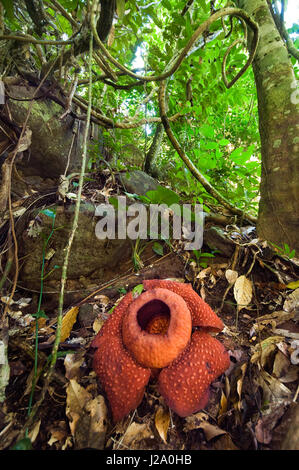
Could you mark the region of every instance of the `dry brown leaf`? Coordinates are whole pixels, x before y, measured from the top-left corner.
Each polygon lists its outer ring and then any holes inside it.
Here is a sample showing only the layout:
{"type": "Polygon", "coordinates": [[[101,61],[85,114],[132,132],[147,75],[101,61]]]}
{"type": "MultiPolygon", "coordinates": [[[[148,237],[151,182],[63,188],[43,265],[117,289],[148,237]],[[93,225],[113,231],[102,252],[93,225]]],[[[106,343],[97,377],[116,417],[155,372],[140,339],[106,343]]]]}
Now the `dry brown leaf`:
{"type": "Polygon", "coordinates": [[[199,427],[199,428],[203,430],[205,435],[206,440],[209,441],[216,437],[227,433],[216,425],[212,424],[207,421],[203,421],[199,427]]]}
{"type": "Polygon", "coordinates": [[[49,429],[50,438],[49,439],[47,443],[50,447],[51,446],[57,443],[61,449],[67,438],[67,423],[64,421],[60,421],[56,423],[55,424],[55,425],[49,429]]]}
{"type": "Polygon", "coordinates": [[[196,429],[202,429],[205,435],[206,440],[209,441],[216,437],[227,433],[216,425],[212,424],[208,421],[208,415],[202,412],[200,412],[185,418],[186,422],[184,426],[184,432],[190,431],[196,429]]]}
{"type": "Polygon", "coordinates": [[[93,325],[93,331],[97,334],[99,332],[103,325],[105,321],[103,318],[97,317],[94,322],[93,325]]]}
{"type": "Polygon", "coordinates": [[[104,398],[100,395],[93,399],[89,393],[72,378],[67,388],[67,399],[66,414],[69,420],[70,429],[74,440],[75,448],[78,449],[86,448],[103,449],[104,445],[107,427],[107,409],[104,398]]]}
{"type": "Polygon", "coordinates": [[[107,428],[107,409],[103,395],[99,395],[92,400],[87,402],[86,407],[86,411],[90,413],[90,423],[88,441],[88,447],[95,449],[103,449],[104,447],[107,428]]]}
{"type": "Polygon", "coordinates": [[[291,364],[289,358],[279,350],[278,350],[275,356],[274,362],[273,364],[273,368],[272,372],[275,377],[280,379],[283,376],[287,373],[291,364]]]}
{"type": "Polygon", "coordinates": [[[260,372],[255,379],[256,383],[262,387],[263,393],[263,398],[264,402],[272,403],[273,402],[281,402],[290,399],[292,394],[290,390],[278,379],[272,376],[267,372],[261,368],[260,372]]]}
{"type": "Polygon", "coordinates": [[[252,284],[250,280],[246,278],[247,277],[243,275],[239,277],[238,277],[234,285],[234,296],[236,301],[238,305],[238,309],[239,311],[243,308],[247,306],[250,302],[252,298],[252,284]]]}
{"type": "Polygon", "coordinates": [[[259,317],[257,322],[253,325],[255,332],[261,331],[268,325],[270,325],[272,329],[279,325],[280,324],[285,322],[293,318],[294,318],[294,311],[290,312],[288,312],[281,310],[283,311],[276,311],[270,314],[262,315],[264,316],[259,317]]]}
{"type": "Polygon", "coordinates": [[[228,407],[228,401],[226,396],[223,391],[221,392],[220,407],[218,415],[218,420],[220,417],[220,421],[227,411],[228,407]]]}
{"type": "Polygon", "coordinates": [[[101,295],[96,295],[94,296],[94,300],[97,300],[97,304],[98,302],[101,306],[105,307],[109,304],[110,300],[109,297],[108,297],[104,295],[100,294],[101,295]]]}
{"type": "Polygon", "coordinates": [[[69,424],[71,432],[74,437],[75,434],[76,426],[80,416],[83,412],[84,407],[87,401],[91,399],[91,395],[82,387],[78,384],[76,380],[72,379],[69,384],[66,391],[67,392],[66,409],[66,414],[69,419],[69,424]]]}
{"type": "Polygon", "coordinates": [[[226,433],[218,438],[213,445],[213,449],[216,450],[239,450],[239,449],[233,442],[231,436],[227,433],[226,433]]]}
{"type": "Polygon", "coordinates": [[[281,336],[271,336],[260,342],[254,347],[254,352],[252,356],[251,357],[251,362],[254,363],[259,362],[263,368],[264,364],[265,365],[268,358],[270,354],[274,352],[277,347],[277,343],[281,342],[284,338],[281,336]]]}
{"type": "Polygon", "coordinates": [[[28,436],[30,439],[31,443],[34,443],[39,433],[41,422],[41,420],[38,420],[33,426],[29,433],[28,432],[28,436]]]}
{"type": "Polygon", "coordinates": [[[207,267],[209,268],[202,269],[197,275],[196,278],[202,280],[200,279],[204,279],[209,273],[210,275],[211,269],[211,267],[207,267]]]}
{"type": "Polygon", "coordinates": [[[241,407],[242,407],[241,403],[242,397],[241,398],[242,392],[243,382],[245,374],[247,367],[247,363],[243,363],[240,368],[241,372],[241,376],[237,381],[237,391],[239,399],[237,406],[238,410],[241,411],[241,407]]]}
{"type": "Polygon", "coordinates": [[[115,442],[113,448],[114,450],[123,448],[132,450],[140,448],[140,445],[144,439],[153,438],[152,432],[148,423],[143,423],[141,424],[134,422],[130,424],[121,440],[115,442]]]}
{"type": "Polygon", "coordinates": [[[85,352],[84,350],[77,353],[71,353],[66,355],[64,361],[65,371],[66,369],[65,377],[69,380],[74,379],[79,377],[79,374],[80,368],[84,361],[85,352]]]}
{"type": "Polygon", "coordinates": [[[64,316],[62,321],[61,332],[60,342],[64,342],[69,336],[72,330],[73,326],[76,321],[79,310],[79,307],[75,306],[70,309],[64,316]]]}
{"type": "Polygon", "coordinates": [[[199,412],[186,417],[185,420],[185,422],[183,430],[186,432],[196,429],[198,429],[202,422],[207,420],[208,419],[208,415],[201,411],[199,412]]]}
{"type": "Polygon", "coordinates": [[[155,414],[155,425],[158,432],[161,438],[166,445],[167,441],[167,434],[169,426],[170,420],[170,414],[168,408],[167,411],[164,407],[160,406],[159,406],[155,414]]]}
{"type": "Polygon", "coordinates": [[[255,435],[258,442],[265,444],[269,444],[272,439],[272,432],[278,420],[281,418],[285,411],[285,406],[282,404],[271,403],[268,408],[267,413],[268,414],[264,414],[258,421],[255,427],[255,435]]]}
{"type": "Polygon", "coordinates": [[[238,277],[238,272],[233,270],[227,269],[225,273],[225,276],[229,284],[231,284],[231,285],[235,283],[238,277]]]}
{"type": "Polygon", "coordinates": [[[291,293],[290,293],[284,303],[283,308],[286,312],[290,312],[298,308],[299,304],[299,288],[298,288],[291,293]]]}

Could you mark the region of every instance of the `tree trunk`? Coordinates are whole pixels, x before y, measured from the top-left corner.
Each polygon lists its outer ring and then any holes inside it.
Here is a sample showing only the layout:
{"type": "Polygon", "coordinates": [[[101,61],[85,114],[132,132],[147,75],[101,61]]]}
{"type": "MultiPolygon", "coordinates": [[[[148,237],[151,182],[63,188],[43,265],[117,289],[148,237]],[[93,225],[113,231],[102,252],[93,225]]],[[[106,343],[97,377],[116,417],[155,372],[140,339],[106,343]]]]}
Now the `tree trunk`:
{"type": "Polygon", "coordinates": [[[145,172],[154,177],[157,177],[157,173],[158,173],[156,166],[156,162],[160,149],[160,148],[162,141],[164,132],[164,128],[162,124],[163,123],[158,123],[152,143],[149,150],[146,155],[145,159],[144,168],[145,172]]]}
{"type": "Polygon", "coordinates": [[[238,0],[238,6],[246,11],[258,23],[260,30],[260,39],[256,55],[253,63],[253,67],[258,97],[259,125],[261,140],[262,172],[261,176],[260,199],[257,230],[260,238],[265,239],[281,247],[286,243],[291,248],[296,250],[296,257],[299,256],[299,139],[298,131],[299,117],[299,98],[293,68],[285,45],[273,20],[266,0],[238,0]]]}

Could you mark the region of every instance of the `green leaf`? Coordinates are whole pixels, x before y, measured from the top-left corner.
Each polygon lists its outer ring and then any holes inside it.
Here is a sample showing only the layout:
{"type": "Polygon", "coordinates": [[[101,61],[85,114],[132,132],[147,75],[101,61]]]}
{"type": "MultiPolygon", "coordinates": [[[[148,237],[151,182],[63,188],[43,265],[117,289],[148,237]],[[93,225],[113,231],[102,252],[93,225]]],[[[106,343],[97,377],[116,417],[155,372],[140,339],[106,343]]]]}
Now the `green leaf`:
{"type": "Polygon", "coordinates": [[[169,0],[162,0],[162,5],[169,10],[172,10],[172,8],[171,4],[169,0]]]}
{"type": "Polygon", "coordinates": [[[11,0],[0,0],[1,3],[3,4],[5,12],[7,16],[10,20],[13,20],[14,18],[13,1],[11,0]]]}
{"type": "Polygon", "coordinates": [[[42,213],[49,217],[53,219],[55,219],[56,215],[56,212],[53,210],[48,209],[44,209],[39,212],[42,213]]]}
{"type": "Polygon", "coordinates": [[[44,310],[40,310],[34,314],[31,315],[38,320],[38,319],[43,318],[48,319],[48,316],[46,315],[44,310]]]}
{"type": "Polygon", "coordinates": [[[156,242],[155,242],[153,246],[153,250],[157,255],[162,256],[163,256],[164,252],[163,247],[160,243],[156,242]]]}
{"type": "Polygon", "coordinates": [[[14,446],[9,449],[11,450],[32,450],[32,445],[31,440],[27,437],[25,437],[17,442],[14,446]]]}
{"type": "Polygon", "coordinates": [[[229,144],[230,142],[230,141],[226,139],[222,139],[217,143],[221,146],[225,146],[229,144]]]}
{"type": "Polygon", "coordinates": [[[180,199],[180,197],[173,191],[169,189],[162,186],[158,186],[157,190],[147,191],[146,195],[149,199],[151,204],[161,204],[163,203],[169,206],[175,203],[179,203],[180,199]]]}
{"type": "Polygon", "coordinates": [[[118,289],[119,293],[124,294],[128,293],[127,292],[125,288],[120,288],[118,289]]]}
{"type": "Polygon", "coordinates": [[[138,284],[140,285],[135,286],[132,291],[133,298],[135,298],[141,294],[144,289],[143,284],[138,284]]]}
{"type": "Polygon", "coordinates": [[[218,143],[216,142],[207,142],[204,147],[206,148],[204,149],[211,150],[209,149],[214,149],[218,148],[218,143]]]}
{"type": "Polygon", "coordinates": [[[214,128],[212,126],[206,125],[202,125],[199,129],[200,133],[205,137],[213,139],[214,137],[214,128]]]}

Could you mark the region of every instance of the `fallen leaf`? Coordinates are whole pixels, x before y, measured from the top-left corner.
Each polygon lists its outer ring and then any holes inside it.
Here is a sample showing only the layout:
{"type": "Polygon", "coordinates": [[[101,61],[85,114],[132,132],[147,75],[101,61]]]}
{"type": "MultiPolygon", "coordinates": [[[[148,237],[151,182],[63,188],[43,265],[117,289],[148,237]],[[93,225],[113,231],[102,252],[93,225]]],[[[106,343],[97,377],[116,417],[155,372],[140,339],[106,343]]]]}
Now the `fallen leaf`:
{"type": "Polygon", "coordinates": [[[298,308],[299,304],[299,288],[298,288],[291,293],[290,293],[285,301],[283,306],[283,310],[287,312],[290,312],[298,308]]]}
{"type": "Polygon", "coordinates": [[[67,438],[67,423],[64,421],[58,421],[49,430],[50,437],[47,443],[50,446],[52,446],[58,442],[60,450],[62,448],[67,438]]]}
{"type": "Polygon", "coordinates": [[[148,423],[143,423],[141,424],[134,422],[130,424],[122,438],[118,441],[114,443],[113,449],[115,450],[125,448],[126,450],[130,449],[132,450],[140,448],[144,439],[153,438],[153,434],[148,423]]]}
{"type": "Polygon", "coordinates": [[[97,303],[101,304],[98,306],[102,307],[106,307],[109,303],[110,301],[109,297],[108,297],[104,295],[95,295],[94,298],[94,300],[97,300],[97,303]]]}
{"type": "Polygon", "coordinates": [[[263,399],[264,403],[280,402],[284,402],[290,399],[292,394],[290,390],[278,379],[272,376],[267,372],[261,368],[259,375],[255,379],[256,383],[262,387],[263,393],[263,399]]]}
{"type": "Polygon", "coordinates": [[[105,322],[105,320],[104,319],[100,317],[96,317],[96,318],[93,323],[93,331],[97,334],[100,330],[105,322]]]}
{"type": "Polygon", "coordinates": [[[242,398],[241,398],[243,383],[244,378],[247,367],[247,363],[243,363],[240,368],[241,372],[241,376],[240,377],[237,381],[237,387],[236,387],[239,399],[237,406],[238,410],[241,411],[241,402],[242,398]]]}
{"type": "Polygon", "coordinates": [[[88,431],[88,441],[87,443],[88,447],[95,449],[103,449],[104,447],[107,428],[107,409],[103,395],[98,395],[92,400],[87,402],[86,406],[86,410],[90,415],[90,425],[88,431]]]}
{"type": "Polygon", "coordinates": [[[202,429],[205,435],[206,440],[209,441],[214,438],[221,435],[226,434],[226,431],[223,430],[216,425],[212,424],[207,421],[203,421],[199,427],[201,429],[202,429]]]}
{"type": "Polygon", "coordinates": [[[229,284],[234,284],[236,281],[238,277],[238,272],[233,270],[227,269],[225,273],[225,276],[229,284]]]}
{"type": "Polygon", "coordinates": [[[287,288],[294,289],[299,288],[299,280],[291,282],[286,285],[287,288]]]}
{"type": "Polygon", "coordinates": [[[291,343],[291,350],[292,350],[290,358],[292,364],[296,365],[299,364],[299,340],[293,340],[291,343]]]}
{"type": "Polygon", "coordinates": [[[265,444],[269,444],[272,439],[272,432],[277,422],[282,416],[285,410],[285,406],[282,404],[278,404],[270,404],[266,415],[263,415],[258,421],[255,427],[255,435],[258,442],[265,444]]]}
{"type": "Polygon", "coordinates": [[[253,327],[255,331],[256,332],[261,331],[268,325],[270,325],[272,329],[279,325],[280,324],[285,322],[293,318],[294,318],[294,311],[290,312],[287,312],[282,310],[280,311],[276,311],[270,314],[267,314],[258,318],[256,323],[254,323],[253,327]]]}
{"type": "Polygon", "coordinates": [[[59,178],[59,184],[57,192],[59,196],[60,199],[64,200],[69,188],[69,178],[63,175],[60,175],[59,178]]]}
{"type": "Polygon", "coordinates": [[[218,418],[219,422],[221,421],[223,417],[226,413],[228,408],[228,400],[224,392],[222,390],[221,392],[220,407],[218,415],[218,418]]]}
{"type": "Polygon", "coordinates": [[[84,360],[85,351],[84,350],[82,351],[78,351],[80,352],[74,354],[72,353],[66,355],[64,361],[65,371],[66,369],[65,377],[69,380],[74,379],[79,377],[79,372],[84,360]]]}
{"type": "Polygon", "coordinates": [[[29,431],[28,436],[30,439],[31,443],[34,443],[39,433],[41,422],[41,420],[38,420],[34,425],[30,432],[29,431]]]}
{"type": "Polygon", "coordinates": [[[264,366],[266,362],[269,355],[276,349],[277,345],[277,343],[281,342],[284,338],[281,336],[271,336],[260,342],[254,347],[254,352],[251,357],[251,362],[254,363],[258,362],[263,366],[264,366]]]}
{"type": "Polygon", "coordinates": [[[103,396],[99,395],[93,399],[91,395],[80,385],[73,379],[71,379],[67,389],[66,414],[69,420],[69,424],[76,449],[91,448],[102,450],[104,447],[105,439],[107,428],[107,409],[104,398],[103,396]]]}
{"type": "Polygon", "coordinates": [[[252,298],[252,285],[251,281],[246,278],[247,277],[243,275],[239,277],[238,277],[236,281],[235,280],[234,291],[234,295],[236,302],[237,302],[239,311],[243,308],[247,306],[250,302],[252,298]]]}
{"type": "Polygon", "coordinates": [[[158,432],[161,438],[166,445],[167,442],[167,434],[169,426],[170,421],[170,417],[169,410],[161,406],[159,406],[155,414],[155,425],[158,432]]]}
{"type": "Polygon", "coordinates": [[[279,350],[278,350],[275,356],[274,362],[273,364],[273,368],[272,372],[275,377],[280,379],[283,376],[285,376],[290,366],[290,361],[288,357],[279,350]]]}
{"type": "Polygon", "coordinates": [[[64,342],[69,336],[73,327],[73,326],[76,321],[79,310],[79,307],[75,306],[70,309],[64,316],[62,321],[61,332],[60,342],[64,342]]]}
{"type": "Polygon", "coordinates": [[[274,333],[285,336],[285,337],[292,338],[295,340],[299,340],[299,334],[298,332],[294,332],[290,331],[287,329],[280,329],[276,328],[273,330],[273,334],[274,333]]]}
{"type": "Polygon", "coordinates": [[[228,433],[224,433],[226,434],[219,436],[219,437],[215,442],[213,445],[213,449],[216,450],[239,450],[239,449],[233,442],[231,437],[228,433]]]}
{"type": "Polygon", "coordinates": [[[209,441],[216,437],[227,433],[218,426],[209,422],[208,419],[208,415],[202,412],[200,412],[185,418],[184,432],[187,432],[196,429],[202,429],[205,435],[206,440],[209,441]]]}

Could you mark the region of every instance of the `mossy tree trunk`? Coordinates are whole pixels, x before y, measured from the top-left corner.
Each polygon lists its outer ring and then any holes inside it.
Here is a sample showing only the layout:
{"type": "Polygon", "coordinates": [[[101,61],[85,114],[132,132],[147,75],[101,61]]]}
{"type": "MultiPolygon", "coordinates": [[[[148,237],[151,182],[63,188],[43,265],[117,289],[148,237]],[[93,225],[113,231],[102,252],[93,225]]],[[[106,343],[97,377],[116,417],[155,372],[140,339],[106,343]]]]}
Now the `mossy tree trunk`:
{"type": "Polygon", "coordinates": [[[237,0],[238,6],[246,11],[258,23],[260,30],[260,39],[256,55],[253,63],[253,67],[258,97],[259,125],[261,140],[262,172],[261,176],[260,199],[258,222],[258,233],[260,237],[280,246],[287,242],[289,247],[296,250],[296,256],[299,257],[299,135],[298,131],[299,121],[299,95],[296,89],[296,82],[292,65],[287,49],[274,22],[266,0],[237,0]]]}

